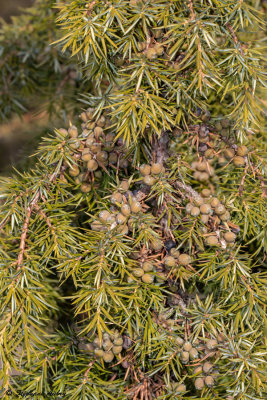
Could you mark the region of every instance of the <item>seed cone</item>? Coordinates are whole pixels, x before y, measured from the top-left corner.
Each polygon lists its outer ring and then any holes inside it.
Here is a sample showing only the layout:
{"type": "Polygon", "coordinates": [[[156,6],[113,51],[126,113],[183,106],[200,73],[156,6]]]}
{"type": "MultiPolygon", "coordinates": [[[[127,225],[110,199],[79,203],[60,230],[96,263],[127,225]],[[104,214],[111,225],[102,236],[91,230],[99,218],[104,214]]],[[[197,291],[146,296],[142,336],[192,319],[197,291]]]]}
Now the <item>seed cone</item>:
{"type": "Polygon", "coordinates": [[[153,163],[151,167],[151,173],[154,174],[158,174],[162,171],[163,165],[159,163],[153,163]]]}
{"type": "Polygon", "coordinates": [[[197,378],[195,381],[195,386],[197,390],[202,390],[204,387],[205,383],[203,379],[201,378],[197,378]]]}
{"type": "Polygon", "coordinates": [[[211,376],[206,376],[205,379],[205,384],[210,387],[212,387],[214,384],[214,378],[211,376]]]}
{"type": "Polygon", "coordinates": [[[149,175],[146,175],[144,178],[144,183],[148,185],[149,186],[153,186],[153,185],[155,182],[155,178],[149,175]]]}
{"type": "Polygon", "coordinates": [[[213,235],[209,236],[206,239],[206,244],[210,246],[218,246],[219,244],[219,242],[217,236],[213,235]]]}
{"type": "Polygon", "coordinates": [[[206,343],[206,347],[210,350],[215,349],[217,347],[218,343],[216,339],[211,339],[206,343]]]}
{"type": "Polygon", "coordinates": [[[192,348],[192,344],[191,343],[187,341],[187,342],[184,343],[183,348],[186,352],[189,352],[192,348]]]}
{"type": "Polygon", "coordinates": [[[193,348],[189,351],[190,357],[190,358],[194,359],[198,358],[198,353],[197,349],[193,348]]]}
{"type": "Polygon", "coordinates": [[[142,277],[142,281],[145,283],[152,284],[154,281],[154,276],[150,274],[144,274],[142,277]]]}
{"type": "Polygon", "coordinates": [[[141,268],[135,268],[133,271],[133,275],[136,277],[142,277],[144,274],[144,270],[141,268]]]}
{"type": "Polygon", "coordinates": [[[235,166],[240,167],[245,165],[245,159],[243,157],[239,156],[235,156],[233,159],[233,162],[235,166]]]}
{"type": "Polygon", "coordinates": [[[154,265],[150,262],[148,261],[143,264],[143,269],[145,272],[149,272],[153,271],[154,265]]]}
{"type": "Polygon", "coordinates": [[[236,235],[232,232],[226,232],[224,235],[225,240],[230,243],[235,241],[236,237],[236,235]]]}
{"type": "Polygon", "coordinates": [[[165,265],[169,266],[170,267],[174,267],[176,265],[176,261],[174,257],[170,256],[167,256],[165,259],[165,265]]]}
{"type": "Polygon", "coordinates": [[[247,147],[243,145],[242,146],[238,146],[237,151],[237,155],[243,157],[247,155],[248,151],[247,147]]]}
{"type": "Polygon", "coordinates": [[[212,370],[213,366],[210,362],[206,361],[203,365],[203,370],[206,374],[207,373],[212,370]]]}
{"type": "Polygon", "coordinates": [[[107,363],[109,363],[113,361],[114,357],[114,355],[112,351],[108,351],[104,352],[103,356],[103,360],[107,363]]]}
{"type": "Polygon", "coordinates": [[[178,260],[179,264],[184,265],[184,266],[190,264],[191,260],[190,256],[186,254],[180,254],[178,258],[178,260]]]}
{"type": "Polygon", "coordinates": [[[190,214],[192,215],[190,216],[197,217],[200,213],[200,209],[197,207],[193,207],[191,210],[190,214]]]}
{"type": "Polygon", "coordinates": [[[144,176],[149,175],[151,172],[151,167],[148,165],[146,164],[144,164],[140,166],[140,173],[144,176]]]}
{"type": "Polygon", "coordinates": [[[131,207],[131,211],[134,213],[136,213],[140,212],[142,208],[140,203],[136,201],[133,201],[130,207],[131,207]]]}
{"type": "Polygon", "coordinates": [[[177,386],[176,391],[178,393],[182,393],[186,392],[186,386],[183,384],[181,384],[177,386]]]}

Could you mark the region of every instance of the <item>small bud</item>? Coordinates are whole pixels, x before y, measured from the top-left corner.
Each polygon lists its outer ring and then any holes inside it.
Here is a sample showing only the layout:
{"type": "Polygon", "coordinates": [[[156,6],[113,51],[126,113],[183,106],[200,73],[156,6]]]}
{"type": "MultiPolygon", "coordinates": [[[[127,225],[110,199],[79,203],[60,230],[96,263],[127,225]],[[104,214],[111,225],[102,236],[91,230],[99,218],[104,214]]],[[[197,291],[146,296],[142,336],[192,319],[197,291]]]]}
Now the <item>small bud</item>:
{"type": "Polygon", "coordinates": [[[91,160],[92,160],[92,156],[90,152],[89,148],[85,148],[82,153],[82,157],[81,157],[83,161],[87,162],[91,160]]]}
{"type": "Polygon", "coordinates": [[[154,47],[149,48],[146,52],[146,57],[149,59],[155,59],[157,57],[157,53],[154,47]]]}
{"type": "Polygon", "coordinates": [[[220,203],[220,201],[216,198],[212,198],[210,203],[213,208],[217,207],[220,203]]]}
{"type": "Polygon", "coordinates": [[[220,204],[219,205],[215,207],[215,212],[217,215],[221,215],[225,213],[226,211],[225,207],[223,206],[225,205],[220,204]]]}
{"type": "Polygon", "coordinates": [[[122,337],[119,337],[114,339],[114,344],[117,346],[122,346],[123,342],[123,341],[122,337]]]}
{"type": "Polygon", "coordinates": [[[204,182],[208,180],[209,178],[209,174],[205,172],[201,173],[200,173],[198,180],[201,182],[204,182]]]}
{"type": "Polygon", "coordinates": [[[202,204],[200,207],[200,212],[203,214],[211,214],[212,212],[212,210],[209,204],[202,204]]]}
{"type": "Polygon", "coordinates": [[[99,357],[103,357],[104,353],[104,351],[102,349],[96,348],[94,351],[96,357],[101,358],[99,357]]]}
{"type": "Polygon", "coordinates": [[[87,183],[83,183],[81,186],[81,191],[84,193],[89,193],[91,190],[91,185],[87,183]]]}
{"type": "Polygon", "coordinates": [[[184,339],[180,338],[181,337],[176,337],[175,342],[177,346],[182,346],[184,343],[184,339]]]}
{"type": "Polygon", "coordinates": [[[217,236],[213,235],[209,236],[206,239],[206,244],[210,246],[218,246],[219,244],[219,242],[217,236]]]}
{"type": "Polygon", "coordinates": [[[194,206],[190,203],[189,202],[186,206],[186,211],[189,215],[190,214],[193,207],[194,206]]]}
{"type": "Polygon", "coordinates": [[[78,130],[76,126],[72,125],[68,130],[68,132],[70,136],[70,137],[75,138],[79,137],[78,136],[78,130]]]}
{"type": "Polygon", "coordinates": [[[71,168],[70,166],[69,173],[72,177],[75,177],[79,175],[80,174],[80,170],[77,166],[73,165],[71,168]]]}
{"type": "Polygon", "coordinates": [[[190,356],[191,359],[195,359],[198,358],[198,352],[196,348],[192,348],[189,352],[190,356]]]}
{"type": "Polygon", "coordinates": [[[119,188],[122,190],[127,191],[129,188],[129,181],[127,180],[123,180],[120,184],[119,188]]]}
{"type": "Polygon", "coordinates": [[[189,352],[185,351],[184,350],[181,354],[181,359],[182,363],[186,364],[189,360],[189,352]]]}
{"type": "Polygon", "coordinates": [[[120,354],[122,350],[122,346],[113,346],[112,350],[115,355],[120,354]]]}
{"type": "Polygon", "coordinates": [[[198,162],[196,167],[198,171],[203,172],[207,170],[207,163],[205,162],[198,162]]]}
{"type": "Polygon", "coordinates": [[[204,203],[204,199],[200,196],[196,196],[194,199],[194,202],[196,206],[199,206],[203,204],[204,203]]]}
{"type": "Polygon", "coordinates": [[[123,224],[126,220],[126,218],[123,214],[119,213],[116,218],[118,224],[123,224]]]}
{"type": "Polygon", "coordinates": [[[205,224],[207,224],[209,220],[209,215],[205,214],[203,214],[200,216],[200,220],[205,224]]]}
{"type": "Polygon", "coordinates": [[[196,375],[202,374],[202,367],[200,366],[198,366],[194,369],[193,374],[196,375]]]}
{"type": "Polygon", "coordinates": [[[209,197],[211,195],[211,191],[208,189],[203,189],[201,193],[203,196],[204,197],[209,197]]]}
{"type": "Polygon", "coordinates": [[[178,385],[176,389],[176,393],[182,393],[186,392],[186,386],[183,384],[179,384],[181,385],[178,385]]]}
{"type": "Polygon", "coordinates": [[[135,201],[133,201],[130,207],[131,207],[131,211],[134,213],[137,213],[141,211],[142,209],[141,204],[139,202],[135,201]]]}

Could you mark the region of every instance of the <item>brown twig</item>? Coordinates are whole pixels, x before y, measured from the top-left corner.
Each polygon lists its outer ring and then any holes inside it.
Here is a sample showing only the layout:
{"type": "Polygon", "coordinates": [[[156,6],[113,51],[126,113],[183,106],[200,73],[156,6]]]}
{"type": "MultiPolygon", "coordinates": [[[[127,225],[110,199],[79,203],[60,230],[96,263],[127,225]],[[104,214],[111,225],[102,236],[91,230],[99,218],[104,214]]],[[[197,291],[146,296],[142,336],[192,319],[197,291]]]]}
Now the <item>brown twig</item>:
{"type": "Polygon", "coordinates": [[[244,187],[245,179],[247,175],[249,166],[247,159],[246,161],[246,166],[244,171],[244,175],[243,175],[239,188],[239,196],[241,197],[243,193],[244,187]]]}
{"type": "Polygon", "coordinates": [[[267,192],[263,176],[262,175],[259,170],[260,169],[256,169],[256,173],[260,181],[262,189],[262,197],[265,198],[267,197],[267,192]]]}
{"type": "Polygon", "coordinates": [[[153,139],[152,146],[152,153],[154,153],[155,154],[155,158],[157,163],[163,163],[168,157],[168,150],[169,136],[167,132],[166,131],[162,131],[161,135],[159,138],[155,136],[153,139]]]}
{"type": "Polygon", "coordinates": [[[16,264],[17,264],[17,269],[20,269],[22,265],[23,260],[25,251],[26,241],[29,226],[30,220],[31,215],[34,207],[39,199],[40,195],[40,194],[39,190],[35,195],[32,201],[28,207],[27,206],[26,217],[22,230],[22,232],[19,249],[21,249],[20,250],[16,264]]]}
{"type": "MultiPolygon", "coordinates": [[[[27,235],[29,227],[30,220],[33,209],[35,208],[38,201],[40,197],[40,191],[37,191],[32,200],[28,206],[26,212],[26,216],[22,230],[22,234],[20,240],[20,244],[19,249],[20,251],[16,262],[17,268],[17,270],[21,269],[24,256],[25,252],[26,243],[27,235]]],[[[54,172],[50,177],[49,180],[51,183],[55,178],[57,174],[57,173],[54,172]]]]}
{"type": "Polygon", "coordinates": [[[175,184],[175,186],[177,186],[181,189],[182,189],[190,195],[190,197],[198,197],[199,195],[191,186],[187,185],[182,182],[178,181],[176,181],[175,184]]]}
{"type": "Polygon", "coordinates": [[[92,2],[86,5],[86,8],[88,8],[86,12],[88,16],[90,16],[96,3],[96,1],[92,1],[92,2]]]}
{"type": "Polygon", "coordinates": [[[68,69],[66,73],[66,76],[63,78],[59,84],[59,85],[56,91],[56,96],[57,96],[61,93],[63,88],[70,78],[71,76],[72,69],[68,69]]]}
{"type": "Polygon", "coordinates": [[[234,30],[230,24],[231,23],[227,23],[226,26],[230,33],[233,39],[235,44],[240,46],[240,52],[243,57],[243,50],[242,46],[237,37],[234,30]]]}
{"type": "Polygon", "coordinates": [[[195,18],[195,14],[194,9],[193,2],[192,0],[188,0],[188,6],[190,10],[191,18],[190,16],[190,21],[193,21],[195,18]]]}

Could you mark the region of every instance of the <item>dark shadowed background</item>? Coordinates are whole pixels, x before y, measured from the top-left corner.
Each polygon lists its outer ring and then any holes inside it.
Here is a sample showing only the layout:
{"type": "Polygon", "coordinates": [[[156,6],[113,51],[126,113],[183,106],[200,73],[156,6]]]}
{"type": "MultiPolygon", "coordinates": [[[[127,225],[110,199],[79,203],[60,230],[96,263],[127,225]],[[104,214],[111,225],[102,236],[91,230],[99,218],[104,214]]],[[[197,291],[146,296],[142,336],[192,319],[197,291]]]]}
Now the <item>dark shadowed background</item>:
{"type": "MultiPolygon", "coordinates": [[[[41,130],[44,124],[47,123],[47,118],[43,116],[36,117],[27,112],[21,119],[15,116],[10,120],[0,124],[0,175],[5,175],[13,171],[13,166],[19,167],[19,162],[24,160],[28,155],[34,153],[31,149],[35,147],[35,141],[34,143],[35,136],[31,135],[30,132],[38,131],[39,126],[41,130]]],[[[23,8],[31,7],[34,4],[35,0],[0,0],[0,18],[3,18],[7,22],[11,22],[11,17],[19,14],[23,12],[23,8]]],[[[1,26],[1,20],[0,22],[0,28],[1,26]]]]}
{"type": "Polygon", "coordinates": [[[10,21],[10,16],[14,15],[18,15],[20,12],[19,8],[27,7],[31,6],[34,2],[34,0],[0,0],[0,17],[4,18],[6,21],[10,21]]]}

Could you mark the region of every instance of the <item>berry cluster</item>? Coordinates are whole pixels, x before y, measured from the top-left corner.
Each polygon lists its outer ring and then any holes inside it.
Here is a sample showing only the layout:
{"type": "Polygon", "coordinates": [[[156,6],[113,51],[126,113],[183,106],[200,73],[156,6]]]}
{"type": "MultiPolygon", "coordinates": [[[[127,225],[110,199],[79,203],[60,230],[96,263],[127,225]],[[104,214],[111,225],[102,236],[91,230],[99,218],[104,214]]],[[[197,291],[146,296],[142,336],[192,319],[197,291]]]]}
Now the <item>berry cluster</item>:
{"type": "Polygon", "coordinates": [[[235,243],[236,235],[230,229],[228,224],[230,220],[230,213],[220,201],[217,197],[213,197],[209,189],[203,189],[200,196],[194,197],[192,202],[188,202],[186,206],[186,213],[192,217],[196,217],[200,216],[200,221],[208,227],[210,227],[212,232],[208,232],[208,229],[205,227],[202,228],[202,232],[207,235],[205,241],[208,246],[221,246],[221,240],[224,240],[226,245],[231,246],[235,243]],[[223,224],[227,230],[222,233],[221,237],[214,232],[214,226],[218,226],[219,224],[223,224]]]}
{"type": "Polygon", "coordinates": [[[211,178],[215,176],[215,172],[214,169],[208,161],[209,160],[204,160],[206,161],[196,161],[192,162],[191,167],[194,171],[194,173],[193,175],[194,179],[200,182],[206,182],[211,178]]]}
{"type": "Polygon", "coordinates": [[[165,173],[165,169],[162,163],[152,163],[151,165],[147,164],[142,164],[139,169],[140,172],[143,177],[143,181],[146,185],[151,186],[153,186],[155,183],[158,177],[165,173]]]}
{"type": "Polygon", "coordinates": [[[191,163],[191,167],[194,172],[193,175],[194,179],[200,182],[204,183],[210,180],[215,182],[217,179],[215,172],[216,169],[232,163],[236,167],[244,167],[246,164],[246,157],[248,153],[248,148],[244,145],[237,146],[234,142],[232,137],[229,134],[230,124],[229,120],[223,120],[220,122],[216,123],[214,127],[208,127],[205,125],[201,125],[198,131],[198,151],[201,155],[201,160],[196,160],[191,163]],[[221,128],[223,124],[224,128],[221,128]]]}
{"type": "Polygon", "coordinates": [[[179,357],[180,359],[183,364],[188,364],[190,359],[192,359],[193,360],[198,358],[200,356],[196,347],[193,347],[192,343],[189,341],[184,341],[184,339],[177,337],[175,340],[175,344],[181,347],[181,352],[180,350],[179,357]]]}
{"type": "Polygon", "coordinates": [[[176,382],[171,382],[169,386],[170,390],[177,394],[180,394],[185,393],[187,389],[186,390],[186,385],[182,383],[176,382]]]}
{"type": "MultiPolygon", "coordinates": [[[[146,261],[137,268],[135,268],[132,270],[132,274],[136,277],[141,279],[144,283],[147,283],[152,284],[154,281],[154,276],[153,272],[155,271],[155,264],[151,261],[146,261]]],[[[130,283],[133,281],[132,280],[129,276],[128,278],[128,282],[130,283]]]]}
{"type": "MultiPolygon", "coordinates": [[[[208,159],[212,159],[216,153],[216,151],[220,151],[221,147],[225,147],[225,142],[231,142],[230,135],[232,129],[230,119],[222,119],[216,122],[214,126],[210,125],[203,124],[198,127],[198,151],[208,159]]],[[[203,122],[208,123],[210,119],[210,114],[204,114],[201,118],[203,122]]]]}
{"type": "Polygon", "coordinates": [[[83,122],[81,126],[83,132],[79,135],[77,127],[73,125],[67,130],[63,128],[59,129],[59,134],[63,136],[67,139],[67,145],[72,149],[71,154],[75,163],[69,169],[69,175],[75,178],[75,182],[81,185],[82,192],[88,193],[91,189],[90,183],[93,175],[95,180],[100,180],[102,176],[101,168],[105,170],[107,166],[122,168],[128,168],[128,160],[124,159],[126,150],[121,140],[115,141],[115,135],[112,131],[111,127],[111,123],[104,112],[99,118],[95,117],[96,109],[89,108],[80,115],[83,122]]]}
{"type": "MultiPolygon", "coordinates": [[[[206,357],[212,357],[217,349],[218,343],[217,339],[209,339],[204,346],[200,344],[199,349],[203,351],[204,350],[205,357],[199,361],[199,365],[194,368],[193,373],[194,376],[197,376],[194,382],[195,388],[198,390],[202,390],[205,386],[212,387],[214,384],[216,375],[218,375],[214,371],[214,363],[208,361],[206,357]]],[[[218,336],[218,337],[220,341],[220,336],[218,336]]]]}
{"type": "Polygon", "coordinates": [[[229,147],[225,148],[222,152],[222,154],[218,159],[218,164],[222,166],[232,162],[236,167],[242,167],[246,164],[246,160],[245,157],[246,157],[248,153],[248,149],[245,145],[240,145],[235,148],[229,147]]]}
{"type": "Polygon", "coordinates": [[[106,332],[103,333],[102,341],[97,335],[92,343],[80,343],[78,348],[82,351],[96,355],[95,357],[103,359],[104,362],[109,363],[113,361],[114,357],[118,355],[122,352],[123,348],[123,339],[119,332],[115,330],[115,331],[110,334],[106,332]]]}
{"type": "MultiPolygon", "coordinates": [[[[224,342],[225,338],[222,334],[218,334],[216,340],[215,338],[211,338],[206,341],[201,341],[198,339],[193,342],[184,339],[180,337],[175,337],[175,345],[177,345],[179,350],[179,358],[182,363],[190,367],[193,367],[192,374],[194,381],[194,385],[197,390],[202,390],[205,386],[210,387],[214,385],[217,374],[218,374],[214,365],[214,362],[211,362],[211,358],[215,356],[219,358],[219,351],[218,347],[220,343],[224,342]]],[[[186,388],[184,384],[184,392],[186,388]]]]}
{"type": "MultiPolygon", "coordinates": [[[[190,368],[193,362],[195,366],[193,369],[192,374],[194,385],[197,390],[202,390],[205,386],[210,387],[214,385],[216,376],[217,374],[214,370],[214,363],[213,363],[207,359],[214,356],[217,350],[218,342],[216,339],[209,339],[204,345],[197,339],[193,343],[180,337],[176,337],[174,342],[178,349],[178,356],[182,364],[190,368]]],[[[186,392],[187,388],[184,383],[174,382],[170,382],[169,389],[178,394],[186,392]]],[[[219,342],[224,340],[218,334],[219,342]]]]}
{"type": "Polygon", "coordinates": [[[116,228],[125,235],[130,231],[132,231],[135,224],[138,223],[138,215],[143,212],[141,203],[135,198],[132,192],[128,190],[129,188],[129,181],[124,179],[121,183],[117,191],[114,191],[110,197],[110,204],[111,202],[110,210],[104,210],[99,213],[98,217],[98,221],[92,222],[91,227],[92,230],[101,231],[105,231],[116,228]]]}
{"type": "Polygon", "coordinates": [[[165,261],[165,266],[170,267],[175,267],[178,265],[186,266],[190,264],[192,260],[191,261],[191,257],[188,254],[184,253],[180,253],[176,248],[172,248],[169,252],[169,255],[166,256],[165,261]]]}

